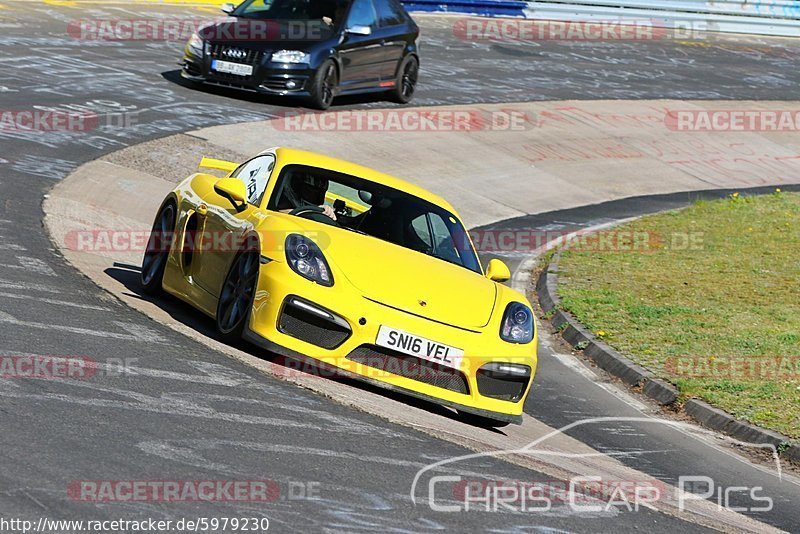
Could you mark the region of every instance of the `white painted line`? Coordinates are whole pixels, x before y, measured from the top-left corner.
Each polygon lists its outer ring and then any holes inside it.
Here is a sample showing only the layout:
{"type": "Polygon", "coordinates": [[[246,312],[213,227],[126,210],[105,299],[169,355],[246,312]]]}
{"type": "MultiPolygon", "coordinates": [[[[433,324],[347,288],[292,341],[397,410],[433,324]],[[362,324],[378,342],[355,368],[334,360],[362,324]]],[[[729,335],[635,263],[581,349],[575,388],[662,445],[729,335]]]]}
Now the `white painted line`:
{"type": "MultiPolygon", "coordinates": [[[[129,366],[125,368],[125,375],[172,380],[194,383],[230,387],[250,387],[255,385],[253,380],[248,377],[244,376],[244,379],[237,380],[222,376],[205,376],[165,370],[129,366]]],[[[101,364],[97,367],[113,371],[117,369],[114,365],[101,364]]]]}
{"type": "Polygon", "coordinates": [[[115,325],[129,333],[138,340],[155,343],[165,343],[166,339],[150,328],[144,326],[126,322],[118,321],[112,321],[115,325]]]}
{"type": "MultiPolygon", "coordinates": [[[[140,333],[125,334],[114,332],[61,325],[24,321],[17,319],[6,312],[0,311],[0,322],[8,323],[13,325],[37,329],[61,331],[76,334],[110,338],[131,341],[158,343],[165,343],[164,339],[157,335],[148,335],[143,331],[140,333]]],[[[119,322],[113,322],[118,326],[122,327],[123,325],[130,326],[125,323],[119,322]]],[[[136,331],[136,328],[124,328],[129,331],[136,331]]]]}
{"type": "Polygon", "coordinates": [[[66,306],[82,309],[102,311],[112,311],[110,308],[66,301],[60,300],[21,294],[0,292],[0,297],[37,301],[55,305],[66,306]]]}
{"type": "Polygon", "coordinates": [[[0,264],[0,267],[23,270],[55,278],[56,274],[51,267],[41,260],[25,256],[16,256],[19,265],[0,264]]]}
{"type": "MultiPolygon", "coordinates": [[[[15,391],[0,390],[0,397],[16,398],[25,400],[48,401],[107,409],[120,409],[165,415],[172,415],[230,422],[240,424],[261,425],[268,428],[273,427],[291,427],[330,432],[335,430],[335,426],[323,427],[312,424],[308,421],[294,416],[290,419],[241,414],[217,411],[212,408],[189,403],[179,403],[173,398],[152,397],[117,388],[103,388],[103,391],[132,399],[125,400],[77,397],[65,394],[53,393],[26,394],[15,391]]],[[[80,385],[84,386],[90,382],[70,381],[69,385],[80,385]]],[[[68,381],[61,381],[63,385],[68,381]]]]}
{"type": "Polygon", "coordinates": [[[0,288],[7,289],[19,289],[23,290],[47,292],[56,294],[61,293],[61,291],[53,287],[27,282],[18,282],[2,279],[0,279],[0,288]]]}

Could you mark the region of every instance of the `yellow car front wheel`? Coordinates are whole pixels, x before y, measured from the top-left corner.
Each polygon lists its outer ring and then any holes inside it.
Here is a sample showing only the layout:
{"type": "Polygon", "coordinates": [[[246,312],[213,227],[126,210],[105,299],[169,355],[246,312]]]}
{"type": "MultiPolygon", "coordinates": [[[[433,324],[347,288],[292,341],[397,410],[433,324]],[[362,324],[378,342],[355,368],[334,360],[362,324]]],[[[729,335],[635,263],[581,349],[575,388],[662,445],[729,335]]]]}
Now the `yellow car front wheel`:
{"type": "Polygon", "coordinates": [[[248,320],[252,306],[259,270],[260,256],[257,247],[248,246],[241,252],[235,258],[222,286],[216,314],[216,324],[219,335],[225,341],[230,342],[240,339],[248,320]]]}

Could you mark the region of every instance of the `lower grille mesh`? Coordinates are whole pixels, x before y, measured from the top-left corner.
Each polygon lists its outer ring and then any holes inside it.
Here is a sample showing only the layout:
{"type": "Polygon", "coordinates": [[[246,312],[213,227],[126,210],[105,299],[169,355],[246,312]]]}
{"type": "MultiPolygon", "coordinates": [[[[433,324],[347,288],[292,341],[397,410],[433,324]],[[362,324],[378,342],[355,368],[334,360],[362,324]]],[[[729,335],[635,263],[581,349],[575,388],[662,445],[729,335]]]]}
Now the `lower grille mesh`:
{"type": "Polygon", "coordinates": [[[498,376],[483,369],[479,369],[477,375],[477,380],[478,390],[481,395],[493,398],[515,402],[521,399],[527,387],[529,381],[529,377],[498,376]]]}
{"type": "Polygon", "coordinates": [[[279,319],[278,328],[281,332],[306,342],[328,349],[332,349],[340,345],[349,337],[351,332],[343,326],[327,320],[309,312],[288,304],[283,309],[279,319]]]}
{"type": "Polygon", "coordinates": [[[469,394],[469,388],[466,378],[460,371],[442,366],[413,356],[407,355],[374,345],[361,345],[350,353],[346,358],[363,365],[397,375],[429,384],[441,388],[460,393],[469,394]]]}

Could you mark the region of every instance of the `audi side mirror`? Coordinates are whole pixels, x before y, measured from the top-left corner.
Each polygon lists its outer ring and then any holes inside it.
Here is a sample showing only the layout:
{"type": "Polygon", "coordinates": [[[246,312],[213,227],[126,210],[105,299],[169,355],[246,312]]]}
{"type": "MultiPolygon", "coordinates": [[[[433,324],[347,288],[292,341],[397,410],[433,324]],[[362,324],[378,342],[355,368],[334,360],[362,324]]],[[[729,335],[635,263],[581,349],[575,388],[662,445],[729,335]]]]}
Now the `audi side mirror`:
{"type": "Polygon", "coordinates": [[[355,25],[345,29],[346,33],[356,35],[365,36],[369,36],[372,32],[371,27],[363,25],[355,25]]]}
{"type": "Polygon", "coordinates": [[[236,5],[232,3],[223,3],[220,8],[223,12],[227,14],[231,14],[236,8],[236,5]]]}

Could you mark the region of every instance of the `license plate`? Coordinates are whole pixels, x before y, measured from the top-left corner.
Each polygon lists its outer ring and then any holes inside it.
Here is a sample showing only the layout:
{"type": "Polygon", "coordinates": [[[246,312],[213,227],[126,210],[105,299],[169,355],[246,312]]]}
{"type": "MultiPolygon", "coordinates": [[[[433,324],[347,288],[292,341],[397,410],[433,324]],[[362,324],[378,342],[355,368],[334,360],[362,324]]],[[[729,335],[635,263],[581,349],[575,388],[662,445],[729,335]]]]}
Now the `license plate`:
{"type": "Polygon", "coordinates": [[[464,350],[431,340],[400,330],[385,326],[380,326],[376,341],[377,345],[388,348],[446,366],[459,369],[464,350]]]}
{"type": "Polygon", "coordinates": [[[250,65],[241,64],[219,60],[212,60],[211,65],[212,70],[220,72],[244,76],[250,76],[253,72],[253,67],[250,65]]]}

